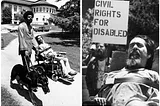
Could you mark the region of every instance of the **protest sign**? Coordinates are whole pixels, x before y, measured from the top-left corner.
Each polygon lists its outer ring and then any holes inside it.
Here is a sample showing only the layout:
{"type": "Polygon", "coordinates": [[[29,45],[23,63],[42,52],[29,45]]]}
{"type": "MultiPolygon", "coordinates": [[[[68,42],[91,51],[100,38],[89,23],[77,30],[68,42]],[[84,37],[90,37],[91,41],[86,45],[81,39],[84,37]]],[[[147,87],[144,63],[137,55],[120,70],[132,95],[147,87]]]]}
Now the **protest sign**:
{"type": "Polygon", "coordinates": [[[128,23],[129,5],[129,1],[119,1],[111,0],[113,1],[107,0],[95,0],[94,18],[93,23],[93,42],[107,43],[110,44],[121,44],[125,45],[127,42],[127,37],[128,23]]]}

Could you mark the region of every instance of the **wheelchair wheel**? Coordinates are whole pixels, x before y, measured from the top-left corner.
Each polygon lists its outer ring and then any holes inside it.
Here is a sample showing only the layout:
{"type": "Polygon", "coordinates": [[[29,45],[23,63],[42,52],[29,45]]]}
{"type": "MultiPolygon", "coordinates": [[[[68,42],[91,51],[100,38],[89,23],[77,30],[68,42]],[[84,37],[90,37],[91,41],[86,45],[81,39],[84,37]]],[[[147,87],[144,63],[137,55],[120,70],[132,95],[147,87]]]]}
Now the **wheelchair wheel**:
{"type": "Polygon", "coordinates": [[[44,66],[36,66],[35,70],[37,71],[39,75],[43,75],[41,74],[45,73],[45,71],[43,67],[44,66]]]}
{"type": "Polygon", "coordinates": [[[62,69],[62,65],[60,64],[58,64],[57,71],[59,77],[64,77],[64,74],[62,69]]]}
{"type": "Polygon", "coordinates": [[[60,62],[55,60],[54,62],[50,62],[46,64],[45,65],[45,70],[47,74],[48,77],[56,81],[56,79],[59,79],[60,77],[64,77],[64,72],[63,74],[62,66],[60,62]]]}
{"type": "Polygon", "coordinates": [[[58,76],[54,74],[52,74],[51,77],[52,80],[56,82],[58,80],[58,76]]]}

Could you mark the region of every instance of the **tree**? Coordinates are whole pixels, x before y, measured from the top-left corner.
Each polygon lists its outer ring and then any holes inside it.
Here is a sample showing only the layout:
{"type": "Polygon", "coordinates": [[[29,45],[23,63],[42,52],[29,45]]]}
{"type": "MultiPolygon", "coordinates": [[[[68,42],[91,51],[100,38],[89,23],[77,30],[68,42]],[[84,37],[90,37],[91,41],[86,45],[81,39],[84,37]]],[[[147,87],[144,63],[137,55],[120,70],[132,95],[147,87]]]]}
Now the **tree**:
{"type": "Polygon", "coordinates": [[[51,18],[49,21],[54,23],[56,25],[60,27],[65,31],[74,32],[80,32],[80,0],[71,0],[67,2],[66,1],[65,5],[61,6],[60,10],[59,8],[59,14],[58,12],[57,16],[52,17],[52,21],[51,18]]]}
{"type": "Polygon", "coordinates": [[[9,7],[5,7],[2,11],[2,23],[5,24],[10,24],[12,19],[12,15],[11,8],[9,7]]]}
{"type": "Polygon", "coordinates": [[[87,53],[88,55],[88,49],[90,46],[92,42],[92,29],[93,25],[92,22],[93,24],[93,19],[94,9],[90,9],[90,7],[84,16],[82,20],[82,52],[84,59],[87,53]]]}
{"type": "Polygon", "coordinates": [[[159,1],[157,0],[130,0],[129,18],[128,33],[130,38],[133,37],[138,34],[144,34],[149,36],[153,39],[158,42],[159,36],[159,1]]]}
{"type": "Polygon", "coordinates": [[[67,2],[66,1],[65,5],[64,5],[60,7],[58,16],[65,18],[70,17],[76,15],[74,14],[79,15],[80,13],[80,0],[71,0],[67,2]]]}

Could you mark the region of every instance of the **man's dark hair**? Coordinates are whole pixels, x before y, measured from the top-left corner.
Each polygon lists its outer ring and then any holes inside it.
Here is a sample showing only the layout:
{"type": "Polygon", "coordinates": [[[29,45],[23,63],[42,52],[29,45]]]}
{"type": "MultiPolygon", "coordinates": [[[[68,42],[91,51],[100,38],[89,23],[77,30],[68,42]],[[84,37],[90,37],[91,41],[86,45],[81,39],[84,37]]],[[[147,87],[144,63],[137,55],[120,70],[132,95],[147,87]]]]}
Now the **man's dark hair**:
{"type": "Polygon", "coordinates": [[[38,39],[39,36],[43,38],[41,35],[37,35],[35,38],[38,44],[39,44],[38,39]]]}
{"type": "Polygon", "coordinates": [[[37,42],[39,36],[43,37],[41,35],[37,35],[35,38],[37,42]]]}
{"type": "Polygon", "coordinates": [[[151,69],[152,68],[154,53],[155,49],[155,45],[153,40],[147,36],[145,35],[138,35],[133,38],[137,38],[136,37],[143,39],[145,41],[145,45],[147,49],[148,55],[152,55],[151,56],[147,61],[145,68],[147,69],[151,69]]]}
{"type": "Polygon", "coordinates": [[[42,35],[37,35],[35,38],[37,41],[39,36],[42,38],[43,38],[42,35]]]}
{"type": "Polygon", "coordinates": [[[34,15],[32,11],[27,11],[23,14],[23,18],[26,20],[28,15],[32,15],[33,18],[34,16],[34,15]]]}

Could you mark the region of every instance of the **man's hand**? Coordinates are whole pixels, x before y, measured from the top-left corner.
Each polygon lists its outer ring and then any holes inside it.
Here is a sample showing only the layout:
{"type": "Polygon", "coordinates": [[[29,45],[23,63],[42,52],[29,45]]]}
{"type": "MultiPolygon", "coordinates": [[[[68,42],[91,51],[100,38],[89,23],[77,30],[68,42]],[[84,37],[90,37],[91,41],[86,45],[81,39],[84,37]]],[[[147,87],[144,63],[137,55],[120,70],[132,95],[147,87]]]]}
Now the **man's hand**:
{"type": "Polygon", "coordinates": [[[40,54],[39,50],[37,49],[36,48],[35,54],[38,55],[40,54]]]}
{"type": "Polygon", "coordinates": [[[106,98],[99,97],[95,97],[94,99],[99,105],[103,106],[107,105],[107,103],[106,98]]]}
{"type": "Polygon", "coordinates": [[[27,56],[29,56],[29,53],[26,49],[25,54],[27,56]]]}

